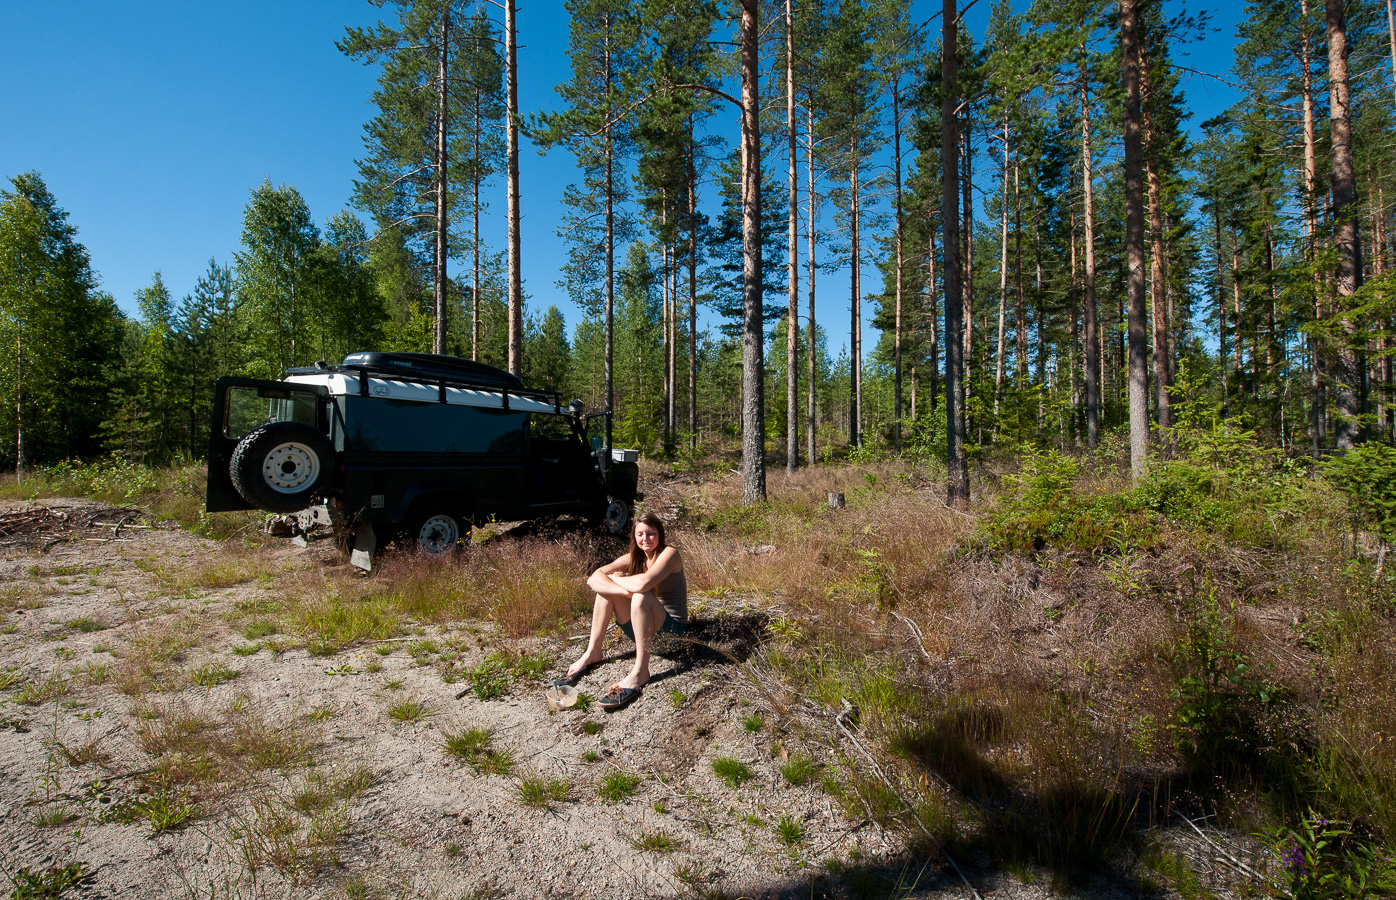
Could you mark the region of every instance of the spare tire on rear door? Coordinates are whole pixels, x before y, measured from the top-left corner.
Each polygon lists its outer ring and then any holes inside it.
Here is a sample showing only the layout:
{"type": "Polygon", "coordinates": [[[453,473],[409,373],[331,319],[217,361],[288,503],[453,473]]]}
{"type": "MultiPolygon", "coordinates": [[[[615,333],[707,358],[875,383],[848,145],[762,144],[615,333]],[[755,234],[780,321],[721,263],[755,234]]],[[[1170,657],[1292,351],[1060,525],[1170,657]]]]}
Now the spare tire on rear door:
{"type": "Polygon", "coordinates": [[[266,424],[246,435],[233,450],[230,465],[230,476],[236,490],[247,502],[265,510],[276,512],[294,512],[307,507],[329,484],[334,449],[327,437],[311,425],[287,421],[266,424]]]}

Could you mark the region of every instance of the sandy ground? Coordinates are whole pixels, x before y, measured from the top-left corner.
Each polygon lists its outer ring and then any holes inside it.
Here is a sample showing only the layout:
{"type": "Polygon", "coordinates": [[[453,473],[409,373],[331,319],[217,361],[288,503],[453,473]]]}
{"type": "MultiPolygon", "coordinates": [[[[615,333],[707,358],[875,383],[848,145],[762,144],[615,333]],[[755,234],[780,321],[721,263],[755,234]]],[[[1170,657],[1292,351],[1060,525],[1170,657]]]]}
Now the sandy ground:
{"type": "MultiPolygon", "coordinates": [[[[816,785],[792,786],[779,773],[795,739],[777,732],[759,694],[728,660],[670,644],[641,700],[616,713],[547,710],[539,684],[518,684],[501,698],[483,701],[410,656],[406,639],[315,659],[301,649],[234,654],[248,643],[228,614],[276,599],[273,577],[216,588],[198,587],[193,576],[218,560],[218,545],[172,528],[87,528],[56,542],[0,547],[0,685],[0,823],[0,865],[7,874],[77,863],[89,874],[69,896],[125,898],[202,897],[728,897],[971,896],[964,884],[939,859],[910,861],[899,841],[870,823],[849,820],[816,785]],[[258,726],[304,738],[305,755],[186,795],[198,809],[192,820],[156,834],[149,820],[121,821],[112,811],[146,795],[157,760],[143,735],[180,720],[202,721],[209,741],[258,726]],[[513,751],[512,775],[479,774],[442,748],[446,735],[472,725],[493,729],[495,747],[513,751]],[[123,674],[137,667],[155,635],[189,644],[160,688],[123,693],[123,674]],[[295,812],[295,794],[307,784],[359,772],[368,786],[316,818],[295,812]],[[521,803],[517,787],[523,777],[552,777],[568,784],[567,798],[541,810],[521,803]],[[602,777],[615,771],[640,777],[637,793],[613,804],[597,795],[602,777]],[[734,789],[713,774],[712,760],[732,756],[749,764],[755,778],[734,789]],[[416,722],[396,722],[387,711],[404,698],[416,698],[432,712],[416,722]],[[783,843],[776,827],[782,817],[799,824],[803,840],[783,843]],[[57,683],[66,690],[34,703],[36,686],[57,683]],[[636,849],[639,838],[667,837],[668,849],[636,849]],[[742,723],[754,711],[769,724],[753,734],[742,723]],[[202,687],[192,673],[228,670],[202,687]]],[[[706,639],[739,655],[750,645],[741,603],[705,598],[706,639]]],[[[975,869],[969,859],[966,872],[983,898],[1053,897],[1046,881],[975,869]]],[[[487,624],[463,623],[414,637],[463,643],[461,667],[476,663],[491,645],[487,624]]],[[[301,551],[288,544],[268,552],[265,570],[340,565],[322,543],[301,551]]],[[[630,666],[629,643],[613,638],[608,661],[585,678],[581,689],[597,695],[630,666]]],[[[564,661],[579,651],[565,636],[529,644],[564,661]]],[[[1124,887],[1104,882],[1074,889],[1098,897],[1134,895],[1124,887]]],[[[45,501],[59,510],[85,504],[45,501]]]]}

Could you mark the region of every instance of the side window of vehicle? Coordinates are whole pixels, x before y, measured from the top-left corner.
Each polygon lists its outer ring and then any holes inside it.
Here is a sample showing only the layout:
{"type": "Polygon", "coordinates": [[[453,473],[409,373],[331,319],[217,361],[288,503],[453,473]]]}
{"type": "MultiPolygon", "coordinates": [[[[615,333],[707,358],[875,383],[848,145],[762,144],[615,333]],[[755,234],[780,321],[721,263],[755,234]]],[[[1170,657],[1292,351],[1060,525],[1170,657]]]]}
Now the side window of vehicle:
{"type": "Polygon", "coordinates": [[[544,413],[531,413],[530,418],[530,435],[533,440],[556,440],[565,441],[572,439],[572,431],[569,419],[565,416],[551,415],[544,413]]]}
{"type": "Polygon", "coordinates": [[[345,450],[353,451],[424,453],[484,453],[516,456],[523,455],[527,414],[523,412],[380,398],[344,397],[345,450]]]}

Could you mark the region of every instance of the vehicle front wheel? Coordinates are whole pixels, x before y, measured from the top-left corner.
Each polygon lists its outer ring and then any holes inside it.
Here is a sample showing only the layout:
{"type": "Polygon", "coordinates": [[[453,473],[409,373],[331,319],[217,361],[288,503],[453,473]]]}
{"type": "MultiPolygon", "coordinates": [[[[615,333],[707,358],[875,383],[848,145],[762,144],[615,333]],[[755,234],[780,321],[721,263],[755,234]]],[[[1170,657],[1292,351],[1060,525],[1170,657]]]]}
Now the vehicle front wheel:
{"type": "Polygon", "coordinates": [[[423,554],[433,556],[442,556],[451,553],[460,541],[464,540],[470,531],[466,519],[455,508],[431,508],[425,513],[414,517],[406,534],[409,544],[423,554]]]}
{"type": "Polygon", "coordinates": [[[261,426],[244,437],[234,449],[230,463],[230,478],[238,493],[250,504],[271,512],[288,513],[304,509],[328,486],[332,473],[333,446],[325,435],[310,425],[297,422],[275,422],[261,426]]]}
{"type": "Polygon", "coordinates": [[[617,500],[610,503],[607,507],[602,519],[603,526],[610,534],[621,534],[625,532],[630,522],[631,514],[630,506],[625,502],[617,500]]]}

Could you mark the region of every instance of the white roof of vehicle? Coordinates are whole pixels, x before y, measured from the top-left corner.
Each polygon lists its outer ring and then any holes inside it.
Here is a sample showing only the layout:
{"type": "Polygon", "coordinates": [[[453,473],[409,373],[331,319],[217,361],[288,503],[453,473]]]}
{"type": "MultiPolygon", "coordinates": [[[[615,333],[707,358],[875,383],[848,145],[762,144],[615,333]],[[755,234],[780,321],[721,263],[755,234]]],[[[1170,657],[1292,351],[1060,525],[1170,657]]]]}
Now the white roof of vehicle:
{"type": "MultiPolygon", "coordinates": [[[[440,388],[436,385],[404,381],[383,377],[369,377],[369,394],[375,397],[431,403],[440,403],[440,388]]],[[[288,376],[285,380],[292,383],[320,385],[326,387],[331,395],[358,395],[360,391],[359,375],[326,372],[288,376]]],[[[446,401],[448,405],[460,405],[487,408],[506,408],[505,395],[498,390],[446,386],[446,401]]],[[[514,411],[549,413],[558,413],[557,407],[543,401],[509,392],[506,407],[514,411]]]]}

